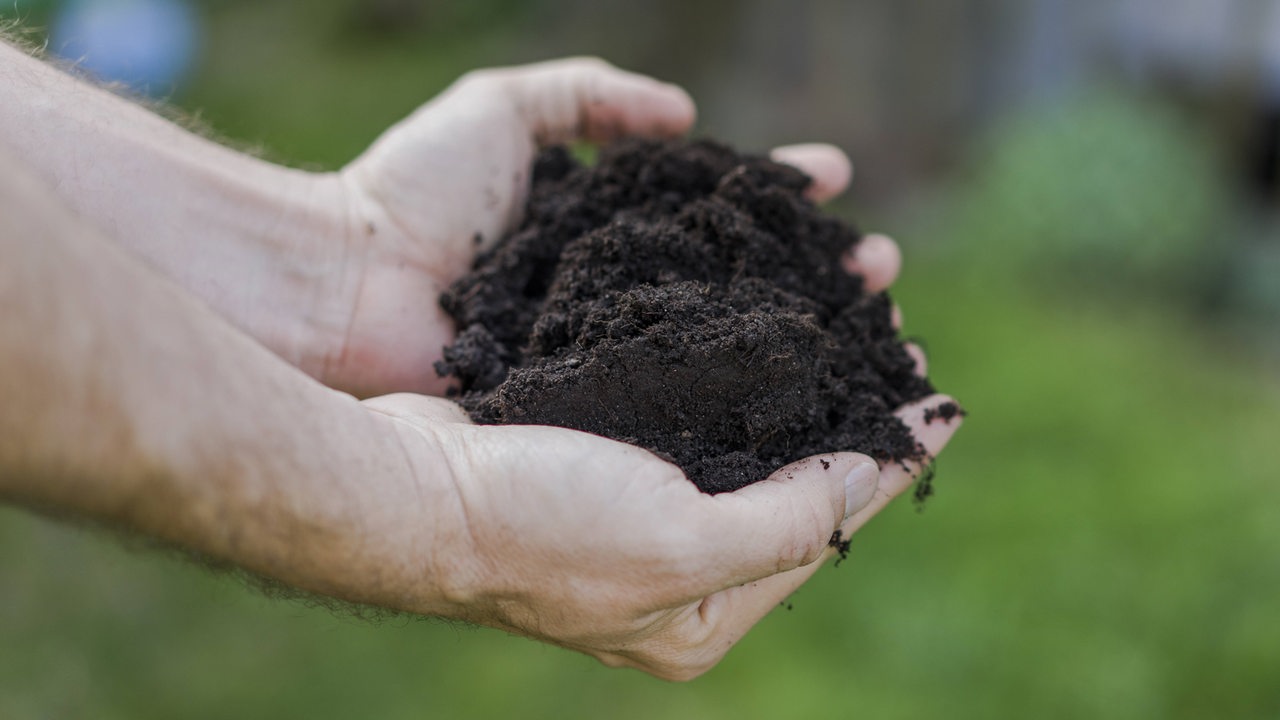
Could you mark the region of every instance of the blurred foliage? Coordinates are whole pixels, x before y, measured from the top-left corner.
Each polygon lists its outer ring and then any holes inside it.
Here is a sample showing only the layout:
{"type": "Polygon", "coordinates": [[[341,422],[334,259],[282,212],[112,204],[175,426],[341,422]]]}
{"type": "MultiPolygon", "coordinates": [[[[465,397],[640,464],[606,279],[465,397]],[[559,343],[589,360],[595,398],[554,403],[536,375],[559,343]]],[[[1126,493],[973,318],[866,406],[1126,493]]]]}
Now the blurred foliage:
{"type": "Polygon", "coordinates": [[[1159,101],[1114,92],[1100,91],[1040,104],[1013,114],[991,130],[978,153],[977,172],[962,195],[963,213],[957,219],[961,235],[1005,256],[1022,267],[1091,274],[1110,281],[1136,278],[1191,283],[1211,250],[1221,255],[1219,240],[1231,206],[1230,187],[1211,140],[1159,101]]]}
{"type": "Polygon", "coordinates": [[[1260,347],[1280,358],[1280,217],[1263,218],[1242,233],[1247,240],[1231,258],[1222,293],[1232,312],[1229,319],[1241,333],[1258,339],[1260,347]]]}
{"type": "Polygon", "coordinates": [[[1260,313],[1268,315],[1268,319],[1274,323],[1280,323],[1280,242],[1274,241],[1280,234],[1273,232],[1269,242],[1256,242],[1242,255],[1237,267],[1240,274],[1241,300],[1245,307],[1254,309],[1260,313]]]}
{"type": "MultiPolygon", "coordinates": [[[[939,464],[938,494],[920,514],[907,502],[892,507],[857,536],[848,562],[823,571],[739,644],[719,667],[693,684],[674,686],[498,632],[417,620],[370,624],[259,597],[233,582],[155,555],[125,551],[114,540],[11,509],[0,509],[0,718],[442,717],[587,718],[1031,717],[1054,718],[1274,718],[1280,716],[1280,564],[1280,493],[1272,450],[1280,418],[1277,370],[1170,308],[1166,296],[1138,294],[1122,302],[1058,272],[1075,296],[1042,292],[1043,270],[1084,262],[1125,274],[1184,273],[1210,240],[1219,203],[1203,141],[1150,102],[1108,95],[1029,112],[993,133],[971,179],[946,189],[949,211],[921,237],[906,237],[907,269],[894,294],[905,308],[908,332],[927,339],[934,382],[963,402],[972,415],[939,464]]],[[[528,59],[516,46],[521,11],[498,12],[483,32],[456,34],[427,15],[381,41],[380,21],[360,25],[361,2],[208,2],[208,57],[195,83],[175,99],[225,134],[292,163],[332,168],[350,159],[383,129],[469,68],[528,59]]],[[[904,228],[921,207],[895,213],[882,207],[858,208],[888,230],[904,228]]],[[[1266,289],[1277,287],[1260,262],[1247,264],[1266,289]]]]}

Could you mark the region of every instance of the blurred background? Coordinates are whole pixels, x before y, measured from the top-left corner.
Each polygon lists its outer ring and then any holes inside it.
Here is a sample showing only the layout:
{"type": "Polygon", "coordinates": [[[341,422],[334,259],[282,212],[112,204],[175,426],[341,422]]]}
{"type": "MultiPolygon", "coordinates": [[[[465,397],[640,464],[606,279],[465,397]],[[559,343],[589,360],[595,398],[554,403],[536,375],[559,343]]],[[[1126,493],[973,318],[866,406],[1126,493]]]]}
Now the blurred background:
{"type": "Polygon", "coordinates": [[[229,141],[303,168],[339,168],[387,127],[468,69],[590,53],[686,86],[700,103],[699,133],[755,150],[817,138],[844,146],[858,167],[854,188],[832,211],[901,240],[908,262],[894,294],[905,310],[907,333],[924,339],[936,385],[962,400],[972,415],[938,466],[937,494],[921,512],[904,499],[858,535],[847,563],[822,571],[703,679],[679,687],[496,632],[409,620],[372,624],[258,596],[230,580],[86,531],[0,508],[0,718],[344,717],[685,718],[937,717],[1280,718],[1280,258],[1280,2],[1269,0],[956,0],[952,2],[769,0],[466,0],[5,0],[0,19],[16,19],[53,53],[196,116],[229,141]]]}

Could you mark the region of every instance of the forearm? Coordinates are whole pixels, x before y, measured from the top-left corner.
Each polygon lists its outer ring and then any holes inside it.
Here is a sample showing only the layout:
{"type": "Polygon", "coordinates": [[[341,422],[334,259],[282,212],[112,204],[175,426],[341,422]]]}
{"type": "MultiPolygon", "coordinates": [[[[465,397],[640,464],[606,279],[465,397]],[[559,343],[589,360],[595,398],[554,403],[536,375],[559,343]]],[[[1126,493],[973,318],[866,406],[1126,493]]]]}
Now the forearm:
{"type": "MultiPolygon", "coordinates": [[[[0,150],[0,316],[0,497],[27,505],[85,517],[143,532],[306,589],[358,601],[379,602],[404,590],[384,585],[386,575],[430,578],[430,567],[388,569],[422,556],[377,541],[391,516],[404,516],[406,507],[421,508],[421,536],[408,541],[429,548],[447,478],[416,477],[391,422],[344,395],[327,389],[285,364],[73,218],[31,175],[23,175],[0,150]]],[[[430,611],[430,593],[418,587],[420,610],[430,611]]]]}
{"type": "Polygon", "coordinates": [[[0,141],[42,177],[65,202],[115,240],[281,355],[313,375],[321,375],[326,358],[312,356],[313,336],[341,337],[350,314],[340,309],[359,281],[359,268],[344,255],[347,246],[334,235],[350,232],[340,177],[288,169],[231,150],[189,132],[135,104],[58,70],[0,41],[0,141]]]}

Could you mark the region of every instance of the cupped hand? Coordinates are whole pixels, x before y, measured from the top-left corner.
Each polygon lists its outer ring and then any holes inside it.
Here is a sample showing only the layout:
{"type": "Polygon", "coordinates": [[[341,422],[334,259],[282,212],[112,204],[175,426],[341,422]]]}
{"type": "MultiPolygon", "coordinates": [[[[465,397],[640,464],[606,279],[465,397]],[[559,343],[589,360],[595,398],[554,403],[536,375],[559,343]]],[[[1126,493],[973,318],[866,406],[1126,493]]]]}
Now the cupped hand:
{"type": "Polygon", "coordinates": [[[432,369],[444,346],[452,341],[454,326],[438,305],[439,293],[469,269],[476,253],[496,240],[519,221],[529,184],[528,170],[539,145],[581,139],[601,143],[623,135],[674,137],[687,131],[696,117],[692,100],[677,87],[611,67],[601,60],[578,58],[519,67],[471,72],[382,136],[367,151],[340,172],[351,205],[350,258],[363,266],[359,281],[352,289],[352,314],[346,336],[330,356],[320,380],[358,395],[400,391],[440,393],[446,384],[432,369]]]}
{"type": "MultiPolygon", "coordinates": [[[[456,404],[408,394],[366,400],[366,406],[392,421],[410,458],[443,452],[448,459],[449,509],[429,540],[421,539],[421,512],[405,507],[403,537],[419,539],[402,554],[430,557],[431,572],[410,572],[391,586],[389,603],[405,610],[440,614],[502,629],[586,653],[609,665],[634,667],[670,680],[690,679],[713,667],[746,632],[817,570],[837,527],[851,534],[908,486],[919,467],[890,465],[878,471],[873,460],[855,453],[835,453],[801,460],[740,491],[712,496],[700,493],[676,467],[643,450],[586,433],[552,427],[471,425],[456,404]]],[[[924,409],[947,401],[939,395],[903,409],[899,414],[932,455],[940,452],[960,420],[924,422],[924,409]]]]}
{"type": "MultiPolygon", "coordinates": [[[[520,220],[529,184],[528,168],[539,145],[578,139],[601,143],[623,136],[674,137],[689,130],[696,114],[689,96],[678,87],[617,69],[597,59],[580,58],[470,73],[385,134],[338,175],[348,202],[347,259],[359,268],[343,275],[358,279],[337,290],[345,299],[336,306],[350,308],[344,337],[329,341],[319,378],[327,384],[360,396],[406,391],[439,394],[447,385],[432,369],[444,346],[453,340],[454,326],[438,305],[440,293],[469,269],[476,253],[496,241],[520,220]]],[[[811,197],[822,202],[842,191],[852,175],[848,159],[833,146],[813,144],[778,148],[773,156],[812,175],[811,197]]],[[[866,275],[871,289],[885,288],[897,273],[896,247],[884,237],[872,236],[860,244],[848,267],[866,275]]]]}

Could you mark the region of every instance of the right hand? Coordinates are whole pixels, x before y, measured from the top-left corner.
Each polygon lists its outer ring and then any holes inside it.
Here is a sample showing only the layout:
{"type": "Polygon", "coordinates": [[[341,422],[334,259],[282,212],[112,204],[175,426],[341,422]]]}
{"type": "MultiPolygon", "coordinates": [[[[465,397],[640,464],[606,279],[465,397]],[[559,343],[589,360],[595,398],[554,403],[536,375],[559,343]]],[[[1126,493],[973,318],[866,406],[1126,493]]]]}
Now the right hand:
{"type": "MultiPolygon", "coordinates": [[[[453,402],[398,394],[364,402],[392,422],[409,457],[447,457],[446,467],[434,467],[417,480],[452,486],[448,509],[404,507],[386,537],[392,557],[426,557],[427,573],[409,563],[410,571],[391,578],[379,603],[413,612],[439,614],[506,630],[590,654],[610,666],[631,666],[672,681],[692,679],[714,666],[751,627],[801,585],[831,553],[828,543],[837,527],[848,537],[911,484],[920,467],[889,465],[878,471],[872,459],[853,453],[835,453],[799,461],[740,491],[712,496],[699,492],[678,468],[639,448],[569,429],[531,426],[475,426],[453,402]],[[423,515],[436,518],[438,526],[423,540],[423,515]]],[[[948,400],[937,395],[902,409],[899,414],[932,456],[940,452],[960,421],[923,423],[923,410],[948,400]]]]}

